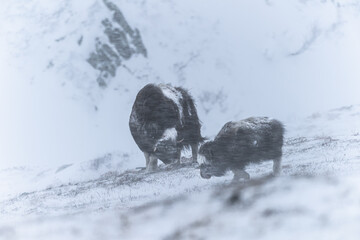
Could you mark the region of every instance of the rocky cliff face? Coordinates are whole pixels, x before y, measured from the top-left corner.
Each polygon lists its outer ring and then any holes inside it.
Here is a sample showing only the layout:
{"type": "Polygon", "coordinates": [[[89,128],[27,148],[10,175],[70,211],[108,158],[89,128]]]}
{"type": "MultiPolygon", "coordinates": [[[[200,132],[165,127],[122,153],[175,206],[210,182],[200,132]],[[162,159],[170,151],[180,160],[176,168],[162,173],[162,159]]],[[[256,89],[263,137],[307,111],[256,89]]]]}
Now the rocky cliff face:
{"type": "Polygon", "coordinates": [[[102,0],[106,6],[112,13],[112,18],[106,18],[101,21],[104,29],[104,33],[107,37],[107,42],[101,41],[98,37],[96,40],[95,50],[89,54],[91,55],[87,60],[91,66],[99,71],[99,75],[97,81],[100,87],[106,87],[111,78],[116,76],[116,71],[118,67],[120,67],[122,62],[130,59],[134,55],[141,55],[147,58],[147,50],[142,40],[141,35],[139,30],[135,28],[133,29],[126,20],[120,9],[113,3],[107,0],[102,0]]]}

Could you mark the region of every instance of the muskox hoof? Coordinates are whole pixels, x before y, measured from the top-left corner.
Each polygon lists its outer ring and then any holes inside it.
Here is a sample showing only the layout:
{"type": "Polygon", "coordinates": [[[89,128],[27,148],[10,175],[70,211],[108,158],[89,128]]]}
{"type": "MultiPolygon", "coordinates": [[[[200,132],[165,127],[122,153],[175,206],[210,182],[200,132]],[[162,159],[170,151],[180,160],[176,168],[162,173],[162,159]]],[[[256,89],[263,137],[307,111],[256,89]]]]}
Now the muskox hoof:
{"type": "Polygon", "coordinates": [[[146,172],[151,173],[153,173],[157,171],[157,168],[148,168],[147,167],[146,172]]]}
{"type": "Polygon", "coordinates": [[[168,164],[166,168],[169,169],[177,169],[181,167],[180,161],[175,161],[175,162],[168,164]]]}
{"type": "Polygon", "coordinates": [[[137,172],[141,172],[146,171],[146,167],[138,167],[134,168],[139,171],[137,172]]]}
{"type": "Polygon", "coordinates": [[[246,183],[250,181],[250,178],[246,179],[248,178],[235,178],[235,177],[231,180],[231,184],[246,183]]]}

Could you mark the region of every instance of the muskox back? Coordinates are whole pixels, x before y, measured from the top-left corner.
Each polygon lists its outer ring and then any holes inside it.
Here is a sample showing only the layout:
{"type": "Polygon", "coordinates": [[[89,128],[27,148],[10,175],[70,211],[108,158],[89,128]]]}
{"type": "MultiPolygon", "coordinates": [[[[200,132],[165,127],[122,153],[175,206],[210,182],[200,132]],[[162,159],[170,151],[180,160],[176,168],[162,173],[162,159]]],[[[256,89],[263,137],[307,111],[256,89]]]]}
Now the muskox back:
{"type": "Polygon", "coordinates": [[[282,152],[284,129],[282,123],[277,120],[264,117],[253,117],[237,122],[229,122],[225,124],[216,137],[214,141],[218,142],[219,145],[227,145],[228,149],[228,155],[224,161],[235,162],[240,158],[245,161],[257,162],[266,159],[274,159],[282,156],[282,152]]]}
{"type": "Polygon", "coordinates": [[[235,171],[239,170],[243,171],[246,166],[251,163],[257,163],[264,160],[274,160],[274,170],[275,174],[278,174],[282,155],[282,151],[284,130],[282,123],[277,120],[264,117],[253,118],[255,117],[236,122],[229,122],[225,124],[213,141],[205,143],[200,149],[199,153],[205,156],[207,161],[203,166],[202,176],[221,176],[229,169],[235,171]]]}
{"type": "Polygon", "coordinates": [[[161,84],[157,85],[153,84],[149,84],[139,91],[133,106],[129,122],[130,130],[135,141],[139,147],[144,153],[147,160],[147,168],[148,162],[152,159],[160,159],[165,163],[169,163],[180,160],[180,156],[181,150],[185,147],[192,147],[193,153],[193,159],[196,161],[198,144],[202,139],[200,132],[201,126],[193,100],[189,93],[185,90],[179,87],[173,87],[169,85],[161,84]]]}

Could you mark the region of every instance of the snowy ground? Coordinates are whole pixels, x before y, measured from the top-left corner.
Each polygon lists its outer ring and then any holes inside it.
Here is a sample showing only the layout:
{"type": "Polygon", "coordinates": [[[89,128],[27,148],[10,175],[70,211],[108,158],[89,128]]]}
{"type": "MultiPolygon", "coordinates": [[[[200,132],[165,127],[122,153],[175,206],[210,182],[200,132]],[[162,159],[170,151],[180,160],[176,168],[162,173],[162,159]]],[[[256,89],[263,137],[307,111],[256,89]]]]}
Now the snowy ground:
{"type": "Polygon", "coordinates": [[[106,0],[73,1],[3,0],[0,12],[0,193],[0,240],[34,239],[38,240],[59,239],[250,239],[358,239],[360,214],[360,176],[360,106],[351,104],[359,103],[360,19],[360,0],[265,0],[261,1],[215,0],[151,0],[112,0],[120,9],[131,28],[140,31],[148,56],[135,55],[118,66],[115,77],[107,79],[107,87],[100,87],[98,83],[99,72],[86,61],[96,49],[96,42],[110,43],[102,22],[107,19],[113,21],[113,12],[106,5],[106,0]],[[187,152],[180,168],[170,169],[162,165],[157,173],[148,173],[135,169],[145,165],[145,160],[132,138],[128,128],[128,120],[134,98],[141,87],[150,82],[169,83],[189,89],[196,102],[204,136],[213,137],[225,122],[253,116],[272,116],[284,122],[287,130],[283,162],[283,175],[278,178],[268,177],[272,163],[248,166],[248,171],[252,178],[251,182],[231,184],[231,173],[221,178],[201,179],[196,165],[189,164],[187,152]]]}
{"type": "Polygon", "coordinates": [[[289,126],[284,151],[282,176],[278,178],[270,177],[272,162],[247,167],[252,178],[250,182],[231,183],[231,173],[222,178],[201,179],[196,165],[183,158],[183,164],[178,168],[171,168],[161,165],[159,171],[150,173],[135,169],[121,170],[132,157],[114,154],[78,165],[67,166],[36,173],[26,169],[10,169],[1,171],[2,183],[8,183],[5,178],[17,180],[7,195],[3,193],[0,204],[0,239],[221,239],[357,239],[360,233],[358,225],[360,218],[360,190],[359,186],[360,158],[359,146],[360,136],[355,125],[349,125],[346,132],[339,123],[349,123],[359,121],[360,106],[352,106],[317,114],[316,121],[311,117],[304,121],[313,124],[289,126]],[[89,171],[96,171],[99,177],[90,180],[85,174],[89,171]],[[304,131],[311,128],[313,134],[300,135],[299,126],[304,131]],[[329,113],[338,112],[337,118],[328,119],[329,113]],[[326,127],[333,130],[331,135],[326,135],[326,127]],[[27,187],[27,191],[21,191],[27,187]]]}

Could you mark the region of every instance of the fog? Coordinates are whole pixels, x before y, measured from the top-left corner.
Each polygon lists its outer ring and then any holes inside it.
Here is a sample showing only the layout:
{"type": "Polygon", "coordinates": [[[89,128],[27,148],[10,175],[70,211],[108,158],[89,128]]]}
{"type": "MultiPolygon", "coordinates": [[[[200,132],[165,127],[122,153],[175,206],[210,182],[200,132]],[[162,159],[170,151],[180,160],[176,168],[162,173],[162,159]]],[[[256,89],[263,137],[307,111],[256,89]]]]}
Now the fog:
{"type": "MultiPolygon", "coordinates": [[[[273,239],[359,239],[360,169],[359,153],[360,135],[360,69],[360,0],[220,0],[94,0],[80,1],[2,0],[0,13],[0,239],[28,240],[57,239],[273,239]],[[177,146],[187,143],[188,132],[196,131],[196,137],[198,128],[188,129],[186,119],[197,116],[192,112],[179,111],[179,122],[187,133],[170,128],[155,137],[147,129],[142,122],[141,109],[132,115],[132,130],[140,146],[153,153],[146,159],[130,133],[129,118],[137,93],[148,83],[167,83],[187,89],[193,98],[202,124],[201,133],[208,141],[214,138],[225,123],[255,116],[274,117],[283,124],[270,125],[266,119],[246,121],[226,125],[224,142],[216,138],[212,144],[202,145],[197,160],[194,141],[178,158],[177,146]]],[[[182,105],[178,93],[161,85],[160,90],[181,110],[192,105],[190,99],[182,105]]],[[[148,107],[147,102],[146,98],[139,106],[148,107]]]]}
{"type": "Polygon", "coordinates": [[[226,121],[241,119],[250,116],[273,116],[287,123],[317,112],[360,103],[359,86],[360,38],[359,13],[349,4],[315,1],[289,3],[285,1],[270,1],[241,3],[230,1],[183,1],[179,3],[167,2],[158,7],[157,3],[124,2],[121,8],[130,24],[139,29],[148,52],[148,58],[136,57],[117,70],[117,74],[105,89],[98,87],[95,80],[98,75],[86,61],[94,46],[94,37],[102,34],[100,23],[92,24],[107,14],[101,1],[93,1],[83,5],[71,3],[48,6],[46,2],[30,1],[22,6],[8,1],[1,13],[0,44],[0,110],[1,114],[0,135],[0,168],[27,165],[58,165],[89,160],[110,152],[139,152],[128,131],[128,119],[137,91],[148,82],[163,82],[188,88],[193,95],[197,104],[200,118],[203,123],[203,134],[210,137],[215,135],[226,121]],[[84,35],[84,43],[79,47],[73,42],[84,35]],[[51,61],[56,67],[48,67],[51,61]],[[60,13],[56,14],[58,8],[62,9],[60,13]],[[57,41],[62,36],[65,40],[57,41]]]}

